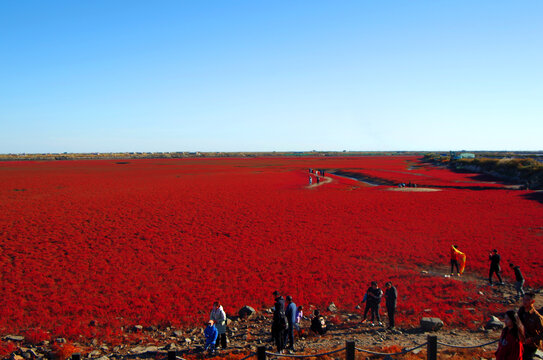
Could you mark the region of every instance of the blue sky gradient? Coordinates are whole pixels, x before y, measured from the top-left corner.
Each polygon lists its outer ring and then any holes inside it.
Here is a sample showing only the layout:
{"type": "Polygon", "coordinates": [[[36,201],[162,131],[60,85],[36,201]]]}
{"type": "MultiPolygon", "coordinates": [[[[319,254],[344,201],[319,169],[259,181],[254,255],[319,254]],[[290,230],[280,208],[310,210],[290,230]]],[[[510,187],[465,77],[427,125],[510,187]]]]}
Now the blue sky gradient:
{"type": "Polygon", "coordinates": [[[184,1],[7,1],[0,2],[0,153],[163,151],[276,151],[337,150],[542,150],[543,118],[543,1],[534,1],[184,1]]]}

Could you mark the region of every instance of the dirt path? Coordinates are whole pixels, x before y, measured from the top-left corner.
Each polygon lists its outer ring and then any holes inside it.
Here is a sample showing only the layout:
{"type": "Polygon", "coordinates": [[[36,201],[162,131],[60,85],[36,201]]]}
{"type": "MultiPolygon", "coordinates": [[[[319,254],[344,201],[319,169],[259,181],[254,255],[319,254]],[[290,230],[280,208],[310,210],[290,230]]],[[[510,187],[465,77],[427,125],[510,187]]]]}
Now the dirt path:
{"type": "Polygon", "coordinates": [[[328,183],[332,182],[332,178],[324,176],[319,176],[317,177],[321,180],[317,184],[315,179],[312,184],[305,187],[308,188],[314,188],[324,184],[328,184],[328,183]]]}

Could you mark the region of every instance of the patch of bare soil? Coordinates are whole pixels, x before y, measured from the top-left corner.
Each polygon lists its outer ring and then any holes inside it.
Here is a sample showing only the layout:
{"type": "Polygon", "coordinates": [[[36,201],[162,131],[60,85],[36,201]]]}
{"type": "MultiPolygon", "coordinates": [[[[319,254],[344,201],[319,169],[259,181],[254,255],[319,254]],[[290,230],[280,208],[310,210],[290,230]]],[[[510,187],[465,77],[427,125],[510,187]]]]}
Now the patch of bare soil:
{"type": "Polygon", "coordinates": [[[431,188],[417,187],[401,187],[403,188],[395,187],[391,187],[386,189],[386,190],[391,191],[410,192],[430,192],[443,191],[440,189],[431,188]]]}
{"type": "Polygon", "coordinates": [[[312,184],[307,186],[306,188],[314,188],[318,186],[332,182],[332,178],[328,177],[321,177],[320,175],[319,180],[318,184],[315,180],[314,180],[312,184]]]}

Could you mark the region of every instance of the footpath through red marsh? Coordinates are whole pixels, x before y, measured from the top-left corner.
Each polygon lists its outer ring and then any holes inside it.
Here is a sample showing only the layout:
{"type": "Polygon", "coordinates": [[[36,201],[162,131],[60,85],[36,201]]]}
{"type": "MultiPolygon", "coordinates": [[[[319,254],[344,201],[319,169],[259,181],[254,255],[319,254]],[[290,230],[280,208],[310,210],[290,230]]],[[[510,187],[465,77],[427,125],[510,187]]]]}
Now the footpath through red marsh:
{"type": "Polygon", "coordinates": [[[508,190],[496,183],[493,189],[475,190],[473,184],[481,183],[475,174],[458,174],[420,164],[416,157],[299,158],[254,158],[29,162],[2,162],[0,171],[0,335],[38,328],[59,336],[114,337],[124,325],[195,325],[206,319],[213,301],[219,299],[230,314],[247,304],[258,309],[271,306],[273,289],[292,295],[296,304],[323,308],[331,302],[344,309],[354,308],[373,279],[383,286],[389,279],[398,286],[398,325],[417,324],[421,316],[434,315],[455,326],[478,327],[495,305],[487,303],[474,284],[437,276],[421,276],[421,269],[445,269],[449,261],[449,248],[454,242],[467,256],[466,273],[487,277],[488,251],[497,247],[502,255],[505,279],[513,279],[507,265],[511,261],[521,266],[529,286],[543,286],[541,251],[543,204],[531,199],[531,191],[508,190]],[[420,178],[423,185],[467,184],[466,188],[444,188],[439,191],[392,191],[388,186],[372,186],[330,174],[331,182],[308,188],[308,168],[356,171],[397,181],[404,177],[406,183],[420,178]],[[100,326],[88,326],[93,321],[100,326]]]}

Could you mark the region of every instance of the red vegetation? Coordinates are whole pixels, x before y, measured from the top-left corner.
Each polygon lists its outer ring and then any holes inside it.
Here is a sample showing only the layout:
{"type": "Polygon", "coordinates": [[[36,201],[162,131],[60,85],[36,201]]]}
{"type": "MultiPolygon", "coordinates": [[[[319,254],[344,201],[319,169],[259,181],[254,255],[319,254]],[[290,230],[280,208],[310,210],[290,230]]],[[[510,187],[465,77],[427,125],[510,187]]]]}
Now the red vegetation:
{"type": "MultiPolygon", "coordinates": [[[[531,255],[541,251],[543,205],[527,198],[529,191],[452,189],[435,192],[387,191],[387,186],[372,187],[333,175],[331,182],[308,188],[308,168],[341,169],[397,174],[388,170],[431,174],[427,182],[456,183],[464,175],[420,165],[415,157],[363,157],[359,158],[271,158],[102,161],[0,162],[0,293],[0,334],[39,328],[50,331],[53,336],[119,339],[122,325],[199,324],[208,313],[214,300],[220,299],[227,312],[234,313],[244,304],[258,308],[271,306],[274,288],[292,295],[297,304],[323,307],[332,301],[341,308],[352,309],[360,301],[371,280],[396,282],[399,293],[398,324],[416,324],[422,315],[438,315],[447,323],[473,327],[483,320],[484,311],[492,311],[475,285],[439,276],[420,276],[422,269],[443,273],[448,263],[450,245],[454,243],[468,255],[466,273],[486,277],[489,249],[499,248],[505,266],[510,260],[520,265],[530,286],[542,286],[542,258],[531,255]],[[465,310],[476,306],[477,312],[465,310]]],[[[504,265],[506,279],[513,276],[504,265]]]]}

